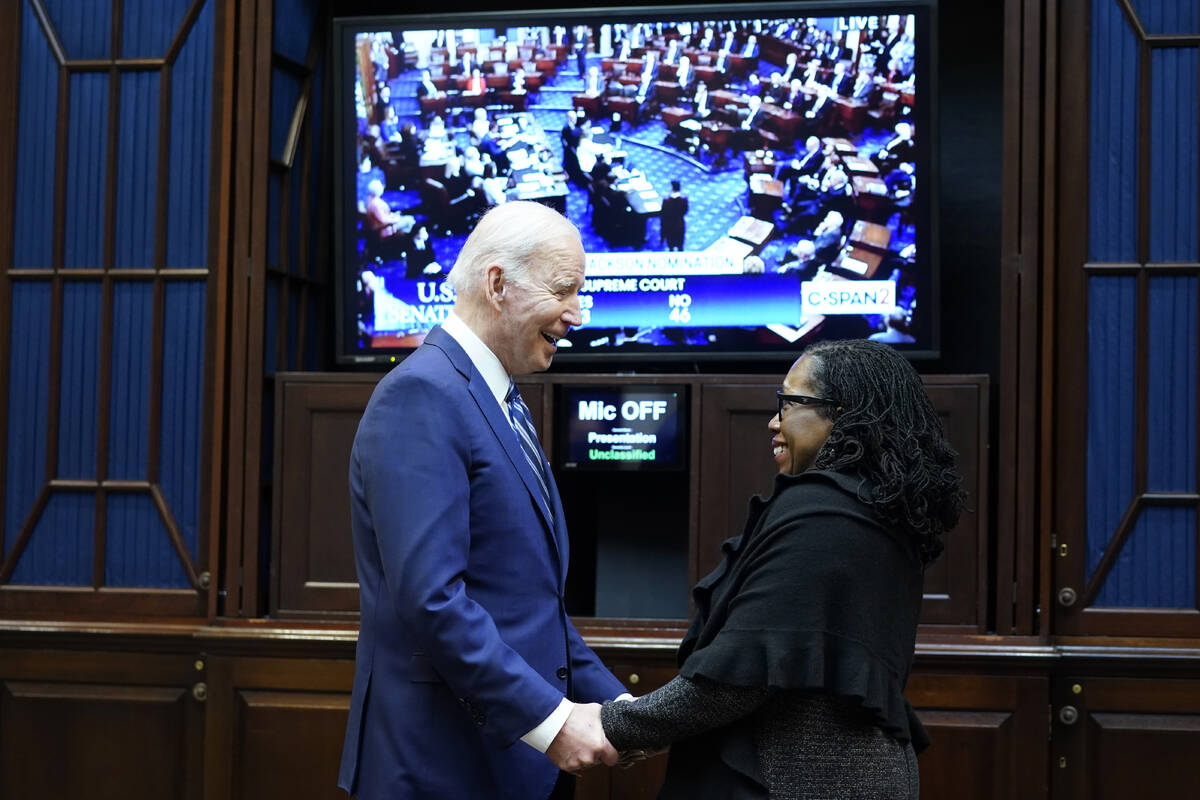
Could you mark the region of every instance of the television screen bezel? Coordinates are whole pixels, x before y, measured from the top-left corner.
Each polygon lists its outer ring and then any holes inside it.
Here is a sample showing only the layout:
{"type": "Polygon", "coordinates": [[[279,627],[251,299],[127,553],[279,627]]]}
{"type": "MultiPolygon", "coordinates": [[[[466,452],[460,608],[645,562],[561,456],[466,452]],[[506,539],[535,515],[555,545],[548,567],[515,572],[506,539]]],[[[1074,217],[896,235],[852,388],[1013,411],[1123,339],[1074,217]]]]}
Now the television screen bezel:
{"type": "MultiPolygon", "coordinates": [[[[805,2],[734,3],[611,6],[464,11],[424,14],[398,14],[334,17],[331,29],[332,70],[333,179],[334,191],[344,193],[331,204],[334,213],[333,272],[335,295],[335,362],[340,366],[392,366],[417,348],[383,348],[367,353],[350,353],[346,304],[356,270],[348,257],[353,226],[348,224],[358,206],[352,181],[347,178],[358,168],[355,155],[347,149],[348,132],[354,129],[354,117],[344,111],[350,76],[355,74],[353,35],[365,30],[512,27],[554,19],[554,24],[673,21],[687,18],[710,19],[751,19],[784,16],[799,17],[846,16],[857,13],[916,15],[918,34],[914,56],[915,71],[922,77],[914,115],[917,126],[921,210],[915,239],[928,275],[925,306],[933,308],[928,323],[928,344],[892,345],[911,360],[933,360],[941,357],[942,308],[939,210],[938,39],[938,0],[841,0],[805,2]]],[[[760,362],[781,361],[790,357],[787,350],[728,349],[709,351],[704,349],[572,351],[560,348],[554,363],[582,371],[614,365],[654,366],[679,363],[760,362]]]]}

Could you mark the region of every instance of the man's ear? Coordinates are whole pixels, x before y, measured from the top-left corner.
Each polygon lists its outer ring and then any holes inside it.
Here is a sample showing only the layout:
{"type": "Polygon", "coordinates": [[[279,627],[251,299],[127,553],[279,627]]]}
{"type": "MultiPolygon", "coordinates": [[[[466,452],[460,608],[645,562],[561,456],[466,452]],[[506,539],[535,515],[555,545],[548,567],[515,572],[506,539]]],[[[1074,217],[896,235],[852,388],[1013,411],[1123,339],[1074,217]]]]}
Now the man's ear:
{"type": "Polygon", "coordinates": [[[488,304],[498,310],[503,302],[506,283],[503,270],[499,265],[493,264],[486,269],[484,280],[485,291],[488,304]]]}

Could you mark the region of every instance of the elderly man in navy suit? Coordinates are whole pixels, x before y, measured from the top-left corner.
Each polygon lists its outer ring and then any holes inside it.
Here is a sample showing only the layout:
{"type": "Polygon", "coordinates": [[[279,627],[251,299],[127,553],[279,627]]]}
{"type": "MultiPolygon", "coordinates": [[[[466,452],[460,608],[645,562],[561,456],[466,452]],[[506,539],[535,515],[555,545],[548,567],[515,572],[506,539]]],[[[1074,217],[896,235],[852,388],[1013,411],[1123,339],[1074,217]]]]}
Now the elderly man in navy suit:
{"type": "Polygon", "coordinates": [[[578,231],[556,211],[535,203],[510,202],[486,214],[466,242],[449,278],[458,298],[444,325],[432,329],[421,346],[377,385],[360,423],[351,454],[350,479],[353,539],[361,597],[361,627],[339,786],[363,800],[414,798],[566,798],[573,794],[572,775],[598,763],[615,764],[618,755],[602,734],[598,703],[624,695],[623,686],[587,647],[566,614],[563,597],[569,545],[557,487],[512,376],[548,369],[562,336],[581,321],[579,291],[584,281],[584,253],[578,231]]]}

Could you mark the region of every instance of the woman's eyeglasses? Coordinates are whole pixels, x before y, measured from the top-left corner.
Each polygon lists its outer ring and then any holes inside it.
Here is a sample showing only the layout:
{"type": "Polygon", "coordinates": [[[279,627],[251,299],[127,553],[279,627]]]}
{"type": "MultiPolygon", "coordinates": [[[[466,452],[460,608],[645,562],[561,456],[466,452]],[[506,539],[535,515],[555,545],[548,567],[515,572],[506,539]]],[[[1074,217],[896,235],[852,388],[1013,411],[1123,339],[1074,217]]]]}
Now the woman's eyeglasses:
{"type": "Polygon", "coordinates": [[[825,406],[831,406],[835,407],[840,405],[840,401],[835,400],[804,395],[787,394],[777,391],[777,402],[778,404],[777,413],[781,422],[784,417],[784,409],[794,405],[825,406]]]}

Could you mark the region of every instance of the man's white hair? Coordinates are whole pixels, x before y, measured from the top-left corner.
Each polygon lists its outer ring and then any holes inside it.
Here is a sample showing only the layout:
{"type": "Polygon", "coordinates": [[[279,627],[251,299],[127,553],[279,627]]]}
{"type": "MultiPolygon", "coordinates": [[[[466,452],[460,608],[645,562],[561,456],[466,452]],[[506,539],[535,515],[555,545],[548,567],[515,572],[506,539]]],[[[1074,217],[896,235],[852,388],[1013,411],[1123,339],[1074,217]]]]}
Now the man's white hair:
{"type": "Polygon", "coordinates": [[[554,258],[557,254],[552,243],[570,235],[579,240],[578,230],[558,212],[542,204],[526,201],[512,201],[493,207],[479,222],[467,240],[446,280],[461,300],[476,299],[482,295],[484,277],[489,266],[495,264],[502,267],[506,282],[520,286],[529,286],[534,263],[554,258]]]}

